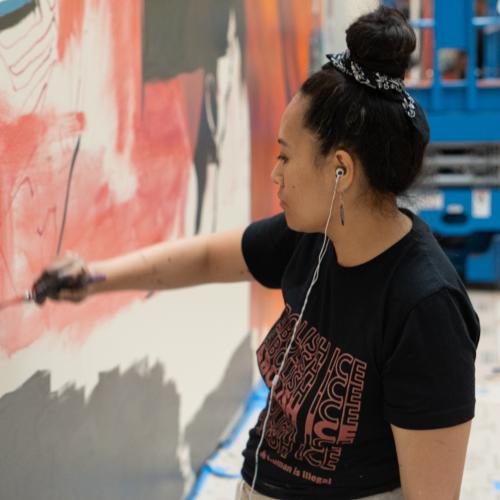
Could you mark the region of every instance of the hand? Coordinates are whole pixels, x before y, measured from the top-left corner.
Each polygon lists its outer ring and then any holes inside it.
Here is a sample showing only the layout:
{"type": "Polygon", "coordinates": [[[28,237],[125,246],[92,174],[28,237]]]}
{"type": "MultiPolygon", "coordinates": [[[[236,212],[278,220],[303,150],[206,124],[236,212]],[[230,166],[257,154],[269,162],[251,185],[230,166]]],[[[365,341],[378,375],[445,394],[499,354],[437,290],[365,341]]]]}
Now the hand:
{"type": "Polygon", "coordinates": [[[64,256],[56,258],[42,273],[35,282],[32,288],[32,294],[34,301],[41,306],[47,298],[59,301],[64,300],[75,302],[81,302],[89,295],[90,291],[91,275],[86,263],[83,259],[73,252],[68,252],[64,256]]]}

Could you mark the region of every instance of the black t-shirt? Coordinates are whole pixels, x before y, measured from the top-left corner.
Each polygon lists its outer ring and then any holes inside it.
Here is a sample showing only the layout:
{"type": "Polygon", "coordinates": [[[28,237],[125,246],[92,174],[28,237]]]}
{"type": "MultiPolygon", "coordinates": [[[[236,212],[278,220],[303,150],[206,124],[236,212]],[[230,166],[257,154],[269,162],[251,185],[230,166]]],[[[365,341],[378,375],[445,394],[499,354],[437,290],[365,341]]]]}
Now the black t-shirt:
{"type": "MultiPolygon", "coordinates": [[[[330,241],[296,335],[275,389],[264,440],[260,450],[256,491],[276,499],[353,499],[388,491],[400,485],[396,451],[390,424],[407,429],[430,429],[459,425],[474,416],[475,394],[474,360],[480,332],[479,319],[471,304],[463,283],[425,222],[409,210],[401,208],[414,221],[411,231],[384,252],[367,262],[353,267],[339,266],[334,247],[330,241]]],[[[265,287],[282,289],[285,308],[257,350],[258,366],[268,388],[282,361],[316,267],[324,235],[320,233],[299,233],[287,228],[284,213],[249,224],[242,237],[242,251],[251,274],[265,287]]],[[[261,413],[244,450],[243,478],[251,485],[255,466],[255,455],[270,398],[261,413]]]]}

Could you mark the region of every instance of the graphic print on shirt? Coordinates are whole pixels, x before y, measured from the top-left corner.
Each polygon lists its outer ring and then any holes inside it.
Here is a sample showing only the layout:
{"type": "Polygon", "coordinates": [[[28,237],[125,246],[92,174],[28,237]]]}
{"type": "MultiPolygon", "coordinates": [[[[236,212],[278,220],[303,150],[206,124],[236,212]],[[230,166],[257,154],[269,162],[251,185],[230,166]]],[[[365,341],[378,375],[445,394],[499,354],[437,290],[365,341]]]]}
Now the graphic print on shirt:
{"type": "MultiPolygon", "coordinates": [[[[265,442],[282,458],[287,458],[292,453],[294,458],[316,468],[334,472],[340,459],[342,446],[353,443],[357,432],[367,364],[333,345],[304,320],[297,328],[297,333],[274,391],[270,414],[266,428],[265,442]],[[307,406],[303,404],[309,394],[314,395],[311,403],[307,406]]],[[[259,368],[267,386],[270,387],[273,378],[279,369],[299,315],[293,312],[288,304],[282,314],[257,351],[259,368]]],[[[261,435],[265,414],[264,410],[259,417],[255,431],[261,435]]]]}

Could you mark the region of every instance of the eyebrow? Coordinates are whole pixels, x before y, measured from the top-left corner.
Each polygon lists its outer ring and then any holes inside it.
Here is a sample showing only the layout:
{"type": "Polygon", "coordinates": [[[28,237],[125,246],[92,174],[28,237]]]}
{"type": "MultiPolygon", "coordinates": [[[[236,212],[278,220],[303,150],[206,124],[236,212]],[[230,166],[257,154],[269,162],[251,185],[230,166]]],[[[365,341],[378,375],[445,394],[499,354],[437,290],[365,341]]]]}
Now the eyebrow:
{"type": "Polygon", "coordinates": [[[289,144],[281,138],[278,138],[277,142],[282,145],[286,147],[289,147],[289,144]]]}

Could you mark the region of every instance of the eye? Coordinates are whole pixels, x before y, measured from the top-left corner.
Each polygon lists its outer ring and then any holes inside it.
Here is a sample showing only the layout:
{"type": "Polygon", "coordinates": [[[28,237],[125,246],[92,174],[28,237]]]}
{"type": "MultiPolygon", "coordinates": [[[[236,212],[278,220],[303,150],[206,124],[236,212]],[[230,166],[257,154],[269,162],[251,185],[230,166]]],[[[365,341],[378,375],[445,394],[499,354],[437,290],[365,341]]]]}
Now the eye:
{"type": "Polygon", "coordinates": [[[281,154],[277,156],[277,160],[282,162],[285,163],[288,161],[288,158],[285,156],[281,154]]]}

